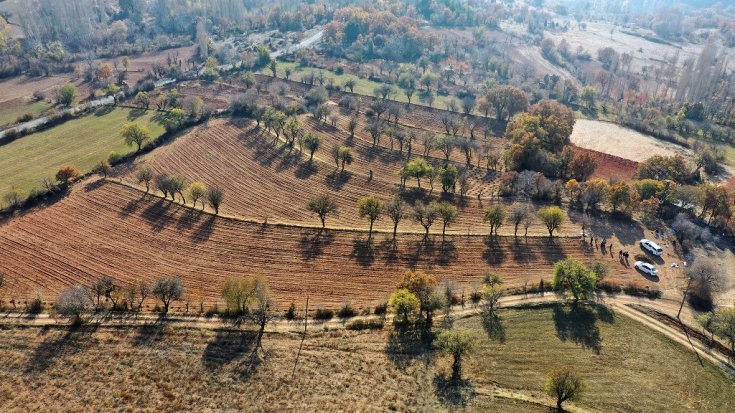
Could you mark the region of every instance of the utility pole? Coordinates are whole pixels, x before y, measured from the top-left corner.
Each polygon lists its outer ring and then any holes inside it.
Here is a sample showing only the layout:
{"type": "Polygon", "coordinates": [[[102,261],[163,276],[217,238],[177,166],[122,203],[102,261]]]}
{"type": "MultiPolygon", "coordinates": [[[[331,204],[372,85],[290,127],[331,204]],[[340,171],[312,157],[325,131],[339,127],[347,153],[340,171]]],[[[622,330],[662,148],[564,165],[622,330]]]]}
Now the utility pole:
{"type": "Polygon", "coordinates": [[[691,285],[692,279],[693,281],[692,277],[688,277],[688,280],[686,288],[677,314],[677,319],[680,319],[680,314],[683,308],[684,303],[691,285]]]}

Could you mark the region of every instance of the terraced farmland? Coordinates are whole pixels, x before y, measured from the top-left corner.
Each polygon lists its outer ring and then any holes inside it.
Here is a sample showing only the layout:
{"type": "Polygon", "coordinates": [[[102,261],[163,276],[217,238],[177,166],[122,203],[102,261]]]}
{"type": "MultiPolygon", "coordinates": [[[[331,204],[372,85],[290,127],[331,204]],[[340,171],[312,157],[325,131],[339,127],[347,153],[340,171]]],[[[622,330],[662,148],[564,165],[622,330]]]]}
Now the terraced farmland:
{"type": "MultiPolygon", "coordinates": [[[[88,284],[106,274],[123,283],[169,275],[181,276],[192,297],[201,297],[207,304],[218,303],[223,281],[230,276],[256,274],[266,277],[280,306],[310,297],[314,304],[334,308],[349,300],[358,306],[370,306],[385,300],[405,269],[423,269],[455,282],[468,295],[477,286],[484,271],[493,270],[502,273],[508,288],[519,288],[528,283],[535,285],[542,278],[549,279],[553,262],[568,256],[591,262],[595,255],[581,246],[579,239],[561,238],[550,241],[546,238],[515,239],[503,236],[492,242],[481,236],[448,236],[444,243],[436,235],[427,242],[417,235],[400,235],[395,248],[387,235],[377,235],[370,245],[365,232],[332,230],[320,234],[316,229],[245,222],[201,213],[118,184],[93,181],[78,186],[68,197],[49,207],[15,219],[4,225],[0,237],[0,271],[5,272],[11,296],[32,298],[39,294],[52,300],[61,290],[76,282],[88,284]]],[[[631,271],[616,266],[609,277],[610,282],[627,283],[641,278],[631,271]]]]}

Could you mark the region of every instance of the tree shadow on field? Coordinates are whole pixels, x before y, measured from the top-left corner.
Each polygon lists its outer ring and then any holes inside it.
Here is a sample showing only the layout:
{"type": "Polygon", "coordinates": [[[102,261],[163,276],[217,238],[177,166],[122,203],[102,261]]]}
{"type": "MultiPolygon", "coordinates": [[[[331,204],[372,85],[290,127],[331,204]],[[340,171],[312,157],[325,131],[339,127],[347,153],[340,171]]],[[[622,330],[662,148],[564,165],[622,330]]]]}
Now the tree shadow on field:
{"type": "Polygon", "coordinates": [[[534,248],[529,244],[527,238],[524,242],[520,237],[515,237],[510,247],[511,251],[513,255],[513,260],[521,264],[526,263],[532,263],[537,260],[537,256],[535,252],[536,248],[534,248]]]}
{"type": "Polygon", "coordinates": [[[111,105],[103,105],[94,111],[94,116],[99,117],[105,116],[106,115],[114,111],[115,110],[115,106],[111,105]]]}
{"type": "Polygon", "coordinates": [[[98,180],[91,181],[84,184],[83,188],[84,192],[90,192],[95,190],[105,185],[106,181],[102,179],[98,179],[98,180]]]}
{"type": "Polygon", "coordinates": [[[312,260],[317,258],[324,253],[324,247],[331,245],[334,241],[334,237],[333,233],[321,229],[312,231],[308,230],[304,232],[299,243],[299,245],[303,259],[308,260],[312,260]]]}
{"type": "Polygon", "coordinates": [[[552,263],[566,259],[567,255],[564,251],[560,241],[558,239],[550,237],[545,237],[547,238],[537,240],[538,245],[536,247],[537,250],[540,250],[546,261],[552,263]]]}
{"type": "MultiPolygon", "coordinates": [[[[54,360],[59,359],[79,353],[95,342],[92,335],[97,329],[97,324],[72,324],[72,325],[58,336],[44,340],[35,350],[28,361],[24,374],[32,374],[46,371],[53,364],[54,360]]],[[[40,333],[45,334],[49,329],[49,327],[44,327],[40,333]]]]}
{"type": "Polygon", "coordinates": [[[386,346],[386,354],[388,359],[399,369],[405,369],[416,362],[422,362],[426,366],[432,365],[435,358],[432,346],[434,337],[434,333],[414,325],[396,325],[395,329],[389,333],[386,346]]]}
{"type": "Polygon", "coordinates": [[[136,199],[130,201],[122,207],[119,214],[121,218],[123,218],[136,213],[138,211],[145,200],[149,196],[146,192],[136,199]]]}
{"type": "Polygon", "coordinates": [[[181,206],[178,211],[178,218],[176,223],[176,227],[177,231],[182,231],[191,229],[194,225],[197,222],[201,219],[203,214],[199,211],[193,208],[185,207],[181,206]]]}
{"type": "Polygon", "coordinates": [[[355,260],[359,265],[364,267],[368,267],[372,266],[375,260],[375,249],[373,245],[372,240],[365,238],[357,238],[353,240],[353,249],[350,255],[350,258],[355,260]]]}
{"type": "Polygon", "coordinates": [[[206,219],[194,230],[191,236],[193,242],[203,242],[208,240],[213,232],[214,232],[216,217],[215,215],[206,214],[200,212],[200,216],[206,215],[206,219]]]}
{"type": "Polygon", "coordinates": [[[160,314],[158,318],[155,322],[144,324],[136,328],[136,334],[133,340],[133,346],[152,346],[163,341],[168,330],[164,314],[160,314]]]}
{"type": "Polygon", "coordinates": [[[425,262],[434,255],[435,249],[435,244],[432,238],[428,237],[429,238],[422,238],[419,240],[409,242],[407,249],[408,263],[411,268],[416,268],[420,262],[425,262]]]}
{"type": "Polygon", "coordinates": [[[162,231],[169,224],[173,217],[175,209],[173,203],[173,202],[159,198],[158,201],[152,204],[143,210],[141,216],[150,224],[153,231],[158,232],[162,231]]]}
{"type": "Polygon", "coordinates": [[[398,262],[399,258],[398,241],[396,240],[394,241],[391,237],[380,242],[377,247],[383,254],[383,258],[386,263],[391,264],[398,262]]]}
{"type": "Polygon", "coordinates": [[[440,242],[439,247],[438,254],[435,259],[435,262],[440,265],[448,265],[452,262],[457,260],[458,255],[456,245],[453,240],[444,240],[440,242]]]}
{"type": "Polygon", "coordinates": [[[309,161],[300,163],[294,174],[296,178],[303,180],[308,179],[318,172],[318,166],[313,162],[307,162],[309,161]]]}
{"type": "Polygon", "coordinates": [[[597,305],[575,304],[573,303],[568,305],[562,304],[552,304],[553,318],[558,338],[563,341],[570,341],[579,345],[586,349],[590,349],[598,355],[601,351],[601,342],[600,331],[597,321],[599,320],[606,323],[610,323],[614,322],[614,313],[604,306],[597,305]]]}
{"type": "Polygon", "coordinates": [[[484,239],[484,242],[487,247],[483,253],[483,258],[489,265],[494,266],[499,266],[505,261],[507,254],[502,246],[499,241],[498,237],[489,237],[484,239]]]}
{"type": "Polygon", "coordinates": [[[229,329],[217,330],[215,337],[208,343],[203,352],[202,357],[202,364],[206,370],[212,372],[217,371],[236,360],[240,360],[252,354],[254,349],[255,341],[255,332],[237,331],[229,329]]]}
{"type": "Polygon", "coordinates": [[[465,408],[477,395],[475,387],[468,379],[456,378],[450,374],[440,373],[435,376],[433,381],[435,392],[441,404],[451,409],[458,408],[465,408]]]}
{"type": "Polygon", "coordinates": [[[489,339],[495,340],[501,343],[505,343],[506,337],[505,327],[504,327],[502,318],[497,311],[483,311],[481,314],[483,328],[487,334],[489,339]]]}
{"type": "Polygon", "coordinates": [[[328,187],[333,190],[337,191],[342,189],[347,182],[351,179],[352,175],[350,172],[344,171],[334,171],[326,176],[325,182],[328,187]]]}
{"type": "Polygon", "coordinates": [[[133,121],[141,117],[146,114],[146,110],[142,108],[137,108],[135,109],[131,109],[127,117],[128,121],[133,121]]]}

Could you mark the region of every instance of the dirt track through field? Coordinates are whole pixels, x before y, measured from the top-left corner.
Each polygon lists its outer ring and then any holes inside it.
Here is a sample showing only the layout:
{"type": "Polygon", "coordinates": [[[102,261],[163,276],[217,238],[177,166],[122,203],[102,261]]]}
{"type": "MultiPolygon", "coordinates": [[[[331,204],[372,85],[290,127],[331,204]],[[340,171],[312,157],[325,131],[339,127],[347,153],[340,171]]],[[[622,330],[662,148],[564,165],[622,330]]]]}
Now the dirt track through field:
{"type": "MultiPolygon", "coordinates": [[[[371,306],[385,300],[406,268],[424,269],[446,280],[453,280],[468,295],[477,286],[484,271],[497,271],[504,277],[508,288],[521,288],[526,282],[535,286],[542,277],[549,281],[553,262],[568,256],[591,262],[594,256],[582,247],[578,239],[563,238],[550,241],[546,237],[515,240],[511,237],[502,237],[491,243],[484,237],[450,236],[444,244],[438,235],[425,242],[417,235],[400,235],[395,250],[385,234],[375,234],[372,244],[367,244],[365,232],[330,230],[320,235],[316,229],[249,223],[202,214],[118,184],[93,181],[78,185],[70,196],[51,206],[3,224],[0,234],[0,267],[8,282],[7,298],[31,298],[39,294],[51,302],[62,289],[76,282],[87,284],[107,274],[122,283],[165,276],[181,276],[192,297],[200,296],[209,304],[218,302],[223,281],[230,276],[261,275],[267,278],[277,301],[284,307],[294,300],[302,300],[308,295],[316,306],[338,307],[350,300],[357,306],[371,306]]],[[[611,282],[628,283],[639,278],[630,270],[615,266],[609,278],[611,282]]]]}

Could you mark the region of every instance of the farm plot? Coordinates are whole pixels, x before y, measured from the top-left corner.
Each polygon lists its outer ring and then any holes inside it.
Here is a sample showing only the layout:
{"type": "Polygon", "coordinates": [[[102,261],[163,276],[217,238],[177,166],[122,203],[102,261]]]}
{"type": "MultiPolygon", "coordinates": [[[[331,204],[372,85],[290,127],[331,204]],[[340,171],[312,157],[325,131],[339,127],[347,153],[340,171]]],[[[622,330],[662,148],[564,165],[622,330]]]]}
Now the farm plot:
{"type": "Polygon", "coordinates": [[[21,138],[0,147],[0,195],[9,192],[12,187],[28,192],[35,188],[41,188],[41,179],[49,177],[53,177],[60,167],[68,165],[73,166],[83,173],[88,172],[98,161],[107,159],[112,150],[122,154],[129,153],[133,148],[126,146],[119,134],[120,129],[126,122],[133,121],[145,124],[150,127],[154,135],[158,136],[164,132],[164,128],[152,120],[154,112],[143,113],[126,109],[115,109],[110,111],[104,110],[69,121],[59,126],[21,138]]]}
{"type": "MultiPolygon", "coordinates": [[[[0,103],[16,100],[17,99],[31,97],[35,91],[40,91],[49,92],[56,88],[73,81],[71,76],[60,75],[55,76],[31,78],[24,76],[13,78],[0,82],[0,89],[2,93],[0,96],[0,103]]],[[[84,94],[79,95],[84,97],[84,94]]]]}
{"type": "Polygon", "coordinates": [[[577,119],[571,137],[571,142],[580,147],[639,162],[643,161],[654,155],[660,155],[667,156],[679,154],[687,157],[691,157],[691,151],[679,145],[659,140],[631,129],[607,122],[583,119],[577,119]]]}
{"type": "MultiPolygon", "coordinates": [[[[386,299],[405,269],[422,269],[454,282],[468,295],[477,285],[484,271],[496,271],[504,277],[508,288],[517,289],[528,283],[535,286],[542,277],[549,283],[553,262],[570,256],[590,263],[596,256],[581,246],[579,239],[561,238],[550,240],[544,237],[515,240],[511,237],[500,237],[491,242],[480,236],[448,236],[445,243],[437,235],[424,242],[418,235],[400,235],[395,248],[386,235],[376,235],[371,243],[366,242],[366,232],[331,230],[321,233],[315,229],[244,222],[201,213],[121,185],[90,180],[75,188],[69,196],[51,206],[12,220],[0,228],[0,270],[6,274],[8,298],[31,298],[37,295],[52,299],[63,289],[74,283],[89,284],[105,274],[125,283],[168,275],[180,276],[193,296],[200,296],[209,304],[218,303],[223,282],[228,277],[253,274],[266,277],[280,306],[285,308],[292,301],[310,297],[314,304],[334,308],[349,300],[357,306],[371,306],[386,299]]],[[[647,283],[632,270],[611,265],[610,283],[647,283]]],[[[269,197],[260,202],[273,202],[269,197]]]]}
{"type": "Polygon", "coordinates": [[[0,131],[9,125],[17,123],[19,118],[29,114],[35,117],[40,115],[52,107],[52,105],[45,101],[30,101],[26,98],[19,98],[7,101],[0,103],[0,131]]]}
{"type": "MultiPolygon", "coordinates": [[[[315,161],[311,166],[295,148],[290,154],[287,147],[271,145],[273,137],[252,125],[244,126],[217,119],[136,160],[135,164],[122,169],[116,174],[129,182],[134,182],[136,170],[145,165],[157,173],[179,174],[191,181],[201,181],[224,188],[226,198],[221,209],[224,214],[236,215],[261,221],[316,225],[318,221],[317,217],[305,209],[308,201],[320,195],[328,195],[338,204],[339,212],[327,222],[330,227],[367,228],[367,222],[357,215],[357,201],[364,196],[373,195],[387,202],[400,193],[393,181],[370,180],[368,174],[369,163],[364,163],[362,167],[348,166],[345,173],[339,173],[332,162],[315,161]]],[[[483,214],[490,202],[467,197],[459,207],[458,220],[447,229],[447,233],[483,234],[488,231],[483,222],[483,214]]],[[[429,201],[438,197],[440,185],[435,182],[435,190],[432,196],[425,191],[408,190],[402,195],[410,206],[418,199],[429,201]]],[[[420,225],[408,216],[400,224],[401,231],[424,231],[420,225]]],[[[529,235],[546,235],[546,230],[539,222],[529,229],[529,235]]],[[[392,230],[392,223],[386,217],[376,223],[376,229],[392,230]]],[[[561,233],[575,234],[580,231],[576,225],[569,223],[561,228],[561,233]]],[[[327,147],[316,153],[323,159],[331,148],[327,147]]],[[[512,227],[503,227],[501,234],[512,234],[512,227]]],[[[431,231],[442,231],[438,220],[431,231]]],[[[422,182],[423,187],[427,188],[428,182],[422,182]]]]}

